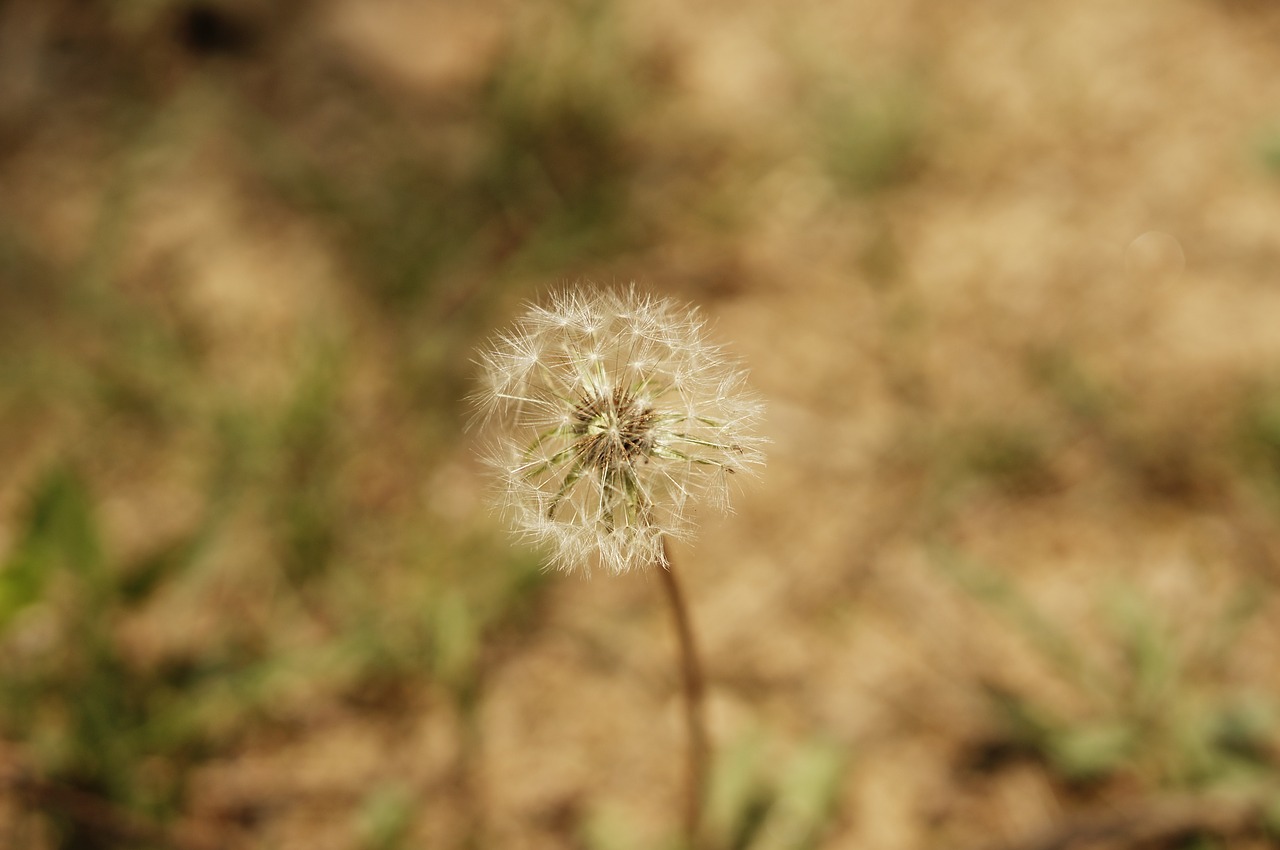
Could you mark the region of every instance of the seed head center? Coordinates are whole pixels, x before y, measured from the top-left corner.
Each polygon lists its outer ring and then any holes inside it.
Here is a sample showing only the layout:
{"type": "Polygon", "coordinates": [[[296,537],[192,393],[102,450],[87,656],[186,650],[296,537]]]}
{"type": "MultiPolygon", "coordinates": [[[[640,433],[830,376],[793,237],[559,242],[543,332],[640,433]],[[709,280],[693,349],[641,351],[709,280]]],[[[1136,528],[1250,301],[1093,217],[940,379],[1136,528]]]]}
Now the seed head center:
{"type": "Polygon", "coordinates": [[[576,406],[572,416],[572,432],[576,439],[575,448],[583,465],[605,473],[611,473],[643,456],[647,456],[653,448],[652,432],[657,418],[653,410],[625,388],[616,388],[611,391],[591,394],[583,397],[576,406]]]}

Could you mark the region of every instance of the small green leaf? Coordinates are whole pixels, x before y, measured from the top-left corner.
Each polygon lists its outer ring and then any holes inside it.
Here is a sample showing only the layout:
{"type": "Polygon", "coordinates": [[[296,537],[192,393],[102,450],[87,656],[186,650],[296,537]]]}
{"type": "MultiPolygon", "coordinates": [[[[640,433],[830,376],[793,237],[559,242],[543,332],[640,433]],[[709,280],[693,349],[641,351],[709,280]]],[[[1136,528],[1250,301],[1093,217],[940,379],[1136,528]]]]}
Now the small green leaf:
{"type": "Polygon", "coordinates": [[[761,829],[777,797],[764,780],[765,742],[760,734],[751,734],[742,737],[725,750],[714,762],[706,807],[706,819],[710,835],[716,839],[717,845],[736,850],[749,847],[761,829]]]}
{"type": "Polygon", "coordinates": [[[1132,753],[1136,740],[1135,730],[1126,723],[1101,722],[1096,724],[1064,729],[1050,738],[1048,755],[1055,768],[1071,781],[1090,781],[1109,775],[1121,766],[1132,753]]]}
{"type": "Polygon", "coordinates": [[[200,528],[146,554],[125,569],[118,590],[124,604],[135,604],[145,601],[166,579],[184,571],[193,564],[206,547],[208,540],[206,529],[200,528]]]}
{"type": "Polygon", "coordinates": [[[357,817],[356,830],[360,847],[366,850],[399,850],[407,845],[407,840],[413,821],[414,808],[412,796],[407,788],[397,784],[376,788],[366,796],[357,817]]]}
{"type": "Polygon", "coordinates": [[[593,808],[583,820],[579,830],[582,846],[590,850],[641,850],[642,844],[636,839],[637,827],[623,812],[606,803],[593,808]]]}
{"type": "Polygon", "coordinates": [[[759,842],[753,845],[754,850],[802,850],[817,847],[827,826],[836,810],[849,756],[843,748],[830,742],[816,741],[808,744],[791,759],[784,772],[781,784],[777,791],[777,805],[759,842]]]}
{"type": "Polygon", "coordinates": [[[460,591],[448,591],[438,601],[434,608],[432,624],[434,628],[434,666],[438,675],[444,680],[460,687],[469,679],[479,652],[480,637],[478,624],[470,603],[460,591]]]}
{"type": "Polygon", "coordinates": [[[48,576],[56,569],[68,569],[88,579],[100,592],[103,575],[103,555],[100,537],[94,520],[91,500],[81,477],[60,463],[47,472],[37,485],[29,503],[24,531],[10,558],[0,569],[0,630],[4,629],[17,612],[39,599],[48,576]]]}

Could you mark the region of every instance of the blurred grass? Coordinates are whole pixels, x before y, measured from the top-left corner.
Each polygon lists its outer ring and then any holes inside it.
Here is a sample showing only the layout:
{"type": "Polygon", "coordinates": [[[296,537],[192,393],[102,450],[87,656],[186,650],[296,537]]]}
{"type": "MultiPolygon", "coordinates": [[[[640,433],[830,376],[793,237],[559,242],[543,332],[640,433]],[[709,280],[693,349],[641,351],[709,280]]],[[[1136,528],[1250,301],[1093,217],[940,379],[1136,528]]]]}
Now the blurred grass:
{"type": "MultiPolygon", "coordinates": [[[[84,480],[68,468],[56,467],[47,473],[31,497],[24,535],[1,573],[4,583],[0,628],[25,651],[7,655],[0,701],[6,737],[31,740],[35,771],[44,778],[154,815],[171,809],[181,797],[181,771],[172,768],[199,751],[199,737],[175,720],[177,711],[163,676],[151,680],[129,664],[110,627],[144,599],[165,572],[174,574],[189,566],[196,548],[188,540],[174,552],[158,553],[137,564],[120,567],[108,561],[84,480]]],[[[68,819],[60,824],[63,846],[80,846],[92,840],[86,825],[68,819]]]]}
{"type": "Polygon", "coordinates": [[[872,196],[910,181],[920,168],[925,151],[925,111],[918,85],[903,81],[876,86],[845,84],[831,87],[812,107],[818,129],[815,135],[821,144],[818,160],[824,164],[838,188],[855,196],[872,196]]]}
{"type": "MultiPolygon", "coordinates": [[[[820,846],[837,814],[838,802],[850,758],[845,746],[817,737],[790,748],[780,745],[766,728],[746,732],[723,747],[714,760],[706,808],[703,840],[707,846],[727,850],[807,850],[820,846]]],[[[635,839],[638,829],[606,801],[596,804],[584,820],[582,837],[589,850],[631,850],[646,846],[635,839]]],[[[687,850],[682,841],[673,837],[661,846],[687,850]]]]}
{"type": "Polygon", "coordinates": [[[1103,646],[1118,651],[1119,659],[1099,658],[1078,635],[1087,625],[1054,622],[1023,597],[1010,580],[949,550],[937,550],[937,567],[985,605],[1038,652],[1054,675],[1082,697],[1072,714],[995,680],[985,684],[997,737],[984,745],[989,752],[1022,753],[1043,762],[1066,787],[1082,790],[1127,780],[1166,790],[1248,789],[1269,797],[1276,793],[1277,755],[1273,746],[1280,709],[1271,694],[1234,686],[1220,679],[1243,631],[1264,607],[1270,588],[1261,584],[1242,588],[1223,602],[1209,626],[1191,639],[1155,602],[1121,579],[1098,602],[1108,634],[1103,646]]]}

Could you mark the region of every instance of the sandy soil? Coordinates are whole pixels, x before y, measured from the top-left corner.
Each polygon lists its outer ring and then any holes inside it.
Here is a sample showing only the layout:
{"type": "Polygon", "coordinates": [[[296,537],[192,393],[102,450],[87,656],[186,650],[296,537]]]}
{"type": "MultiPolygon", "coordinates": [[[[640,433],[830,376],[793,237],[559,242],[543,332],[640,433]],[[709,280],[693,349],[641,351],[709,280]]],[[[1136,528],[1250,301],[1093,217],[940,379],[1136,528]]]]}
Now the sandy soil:
{"type": "MultiPolygon", "coordinates": [[[[1227,694],[1275,696],[1280,662],[1274,583],[1280,563],[1275,513],[1231,455],[1241,404],[1280,364],[1280,181],[1262,153],[1280,128],[1280,9],[1241,0],[915,3],[610,3],[589,38],[555,10],[513,4],[332,0],[262,49],[297,73],[227,73],[254,98],[277,104],[300,137],[347,125],[340,96],[309,108],[304,98],[355,75],[395,95],[425,146],[467,163],[470,107],[512,43],[533,56],[530,76],[585,73],[606,92],[629,92],[626,74],[647,68],[650,92],[625,103],[624,145],[634,159],[626,211],[643,235],[621,251],[572,256],[554,273],[525,262],[499,272],[521,295],[579,277],[641,284],[702,305],[717,337],[744,360],[768,405],[769,467],[739,490],[734,515],[706,517],[697,541],[677,547],[708,669],[713,739],[722,753],[759,741],[766,775],[776,775],[816,741],[848,759],[832,815],[814,847],[892,850],[1014,842],[1095,811],[1121,811],[1195,789],[1159,759],[1138,755],[1115,776],[1081,791],[1046,763],[1016,754],[974,767],[1003,734],[991,694],[1011,692],[1085,725],[1115,693],[1082,688],[1017,616],[965,582],[971,571],[1011,586],[1109,683],[1124,681],[1127,660],[1107,605],[1140,598],[1182,673],[1156,717],[1166,719],[1227,694]],[[1221,657],[1201,653],[1241,593],[1262,606],[1221,657]],[[882,169],[858,139],[906,138],[882,169]],[[829,161],[843,151],[856,162],[851,185],[829,161]],[[831,133],[852,135],[854,148],[832,148],[831,133]]],[[[191,820],[254,809],[244,847],[356,848],[349,823],[370,789],[401,782],[418,799],[411,846],[450,847],[478,810],[487,848],[579,847],[581,823],[613,822],[622,847],[655,847],[677,822],[682,744],[673,640],[654,577],[553,578],[532,627],[485,674],[476,775],[456,774],[465,722],[437,688],[416,684],[394,712],[364,713],[301,682],[281,710],[294,732],[263,731],[195,773],[191,820]]],[[[423,514],[432,525],[491,530],[474,436],[440,427],[447,449],[425,450],[395,424],[409,402],[386,362],[377,315],[342,289],[350,268],[330,234],[264,194],[238,161],[219,95],[202,90],[198,70],[175,60],[158,73],[191,82],[170,100],[174,143],[141,148],[135,167],[148,173],[116,259],[143,298],[192,323],[204,352],[202,381],[250,407],[289,394],[304,346],[332,331],[353,343],[342,466],[369,496],[368,516],[423,514]]],[[[90,134],[77,143],[78,114],[46,114],[6,151],[4,205],[48,252],[92,241],[112,172],[90,134]]],[[[199,428],[175,428],[156,446],[146,435],[120,434],[118,467],[98,461],[112,491],[102,510],[113,547],[134,552],[192,522],[205,441],[199,428]]],[[[202,589],[135,625],[138,648],[197,644],[264,586],[251,522],[208,568],[225,608],[199,615],[202,589]]],[[[0,516],[13,517],[34,470],[96,427],[75,404],[11,425],[0,516]]],[[[435,308],[480,285],[493,266],[461,263],[448,272],[435,308]]],[[[4,101],[13,116],[37,109],[40,93],[14,89],[4,101]]],[[[180,417],[206,417],[202,394],[175,392],[180,417]]],[[[514,296],[487,314],[501,324],[519,308],[514,296]]],[[[74,326],[53,329],[91,359],[74,326]]],[[[0,523],[0,550],[17,532],[0,523]]],[[[370,564],[402,556],[370,551],[370,564]]]]}

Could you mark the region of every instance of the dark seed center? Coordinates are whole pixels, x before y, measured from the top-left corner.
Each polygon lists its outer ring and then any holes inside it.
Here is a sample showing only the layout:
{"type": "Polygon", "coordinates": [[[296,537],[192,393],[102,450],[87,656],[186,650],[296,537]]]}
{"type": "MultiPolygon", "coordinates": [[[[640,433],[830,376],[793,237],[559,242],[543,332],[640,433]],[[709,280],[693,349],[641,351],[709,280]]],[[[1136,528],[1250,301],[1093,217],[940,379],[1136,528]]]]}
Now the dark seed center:
{"type": "Polygon", "coordinates": [[[577,439],[576,450],[583,465],[605,472],[610,472],[650,452],[653,444],[652,431],[656,416],[652,408],[641,403],[634,394],[623,388],[615,388],[610,394],[585,396],[574,409],[572,432],[577,439]]]}

